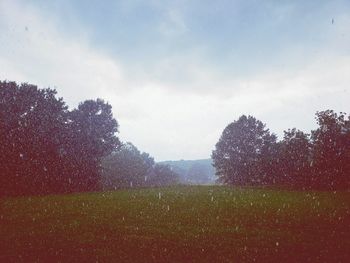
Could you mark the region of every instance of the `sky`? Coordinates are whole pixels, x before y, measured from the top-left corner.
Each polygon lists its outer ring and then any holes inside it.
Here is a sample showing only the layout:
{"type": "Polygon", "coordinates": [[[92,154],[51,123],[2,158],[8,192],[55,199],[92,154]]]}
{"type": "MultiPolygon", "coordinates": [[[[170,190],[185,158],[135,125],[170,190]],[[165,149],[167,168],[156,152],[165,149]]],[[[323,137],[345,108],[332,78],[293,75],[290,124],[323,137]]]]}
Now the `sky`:
{"type": "Polygon", "coordinates": [[[243,114],[252,115],[264,122],[269,129],[281,138],[284,130],[295,127],[308,133],[316,128],[315,111],[331,109],[350,113],[350,0],[318,1],[188,0],[122,0],[116,1],[26,0],[0,0],[0,79],[34,84],[41,88],[55,88],[59,96],[64,98],[69,107],[73,108],[86,99],[102,98],[112,105],[114,115],[120,126],[118,135],[123,142],[131,142],[141,150],[150,153],[158,161],[168,160],[209,158],[224,128],[243,114]]]}

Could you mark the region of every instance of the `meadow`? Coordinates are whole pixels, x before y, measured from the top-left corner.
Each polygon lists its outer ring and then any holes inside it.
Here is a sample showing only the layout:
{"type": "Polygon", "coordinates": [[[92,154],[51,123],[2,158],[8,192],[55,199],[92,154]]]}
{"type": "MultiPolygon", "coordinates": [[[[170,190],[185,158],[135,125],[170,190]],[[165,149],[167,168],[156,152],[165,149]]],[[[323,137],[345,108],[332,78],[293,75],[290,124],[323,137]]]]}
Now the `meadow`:
{"type": "Polygon", "coordinates": [[[259,188],[247,188],[216,186],[175,186],[175,187],[121,190],[112,192],[8,198],[0,198],[0,262],[350,262],[350,192],[294,191],[259,188]]]}

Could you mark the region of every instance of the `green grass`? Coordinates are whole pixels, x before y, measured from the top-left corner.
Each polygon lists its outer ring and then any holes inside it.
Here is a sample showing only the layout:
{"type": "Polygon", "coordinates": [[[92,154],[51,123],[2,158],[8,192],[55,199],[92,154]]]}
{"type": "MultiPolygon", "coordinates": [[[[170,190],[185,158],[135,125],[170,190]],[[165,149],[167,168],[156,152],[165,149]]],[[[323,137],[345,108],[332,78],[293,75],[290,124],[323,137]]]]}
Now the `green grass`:
{"type": "Polygon", "coordinates": [[[0,262],[97,262],[265,262],[350,262],[350,192],[304,192],[246,188],[234,188],[218,186],[180,186],[165,188],[130,190],[100,193],[89,193],[58,196],[8,198],[0,199],[0,262]]]}

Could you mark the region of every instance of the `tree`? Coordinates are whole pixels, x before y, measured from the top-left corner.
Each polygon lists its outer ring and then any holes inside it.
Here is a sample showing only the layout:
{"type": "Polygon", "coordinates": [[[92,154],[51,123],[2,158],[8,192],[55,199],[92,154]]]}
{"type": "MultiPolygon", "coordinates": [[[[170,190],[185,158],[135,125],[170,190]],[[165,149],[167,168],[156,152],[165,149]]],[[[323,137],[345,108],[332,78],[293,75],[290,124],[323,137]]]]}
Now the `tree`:
{"type": "Polygon", "coordinates": [[[100,161],[103,156],[107,155],[121,143],[115,135],[118,130],[118,125],[111,112],[111,106],[101,100],[93,101],[87,101],[79,105],[78,109],[69,112],[62,98],[56,98],[56,91],[52,89],[39,89],[33,85],[25,84],[18,85],[14,82],[0,82],[0,195],[16,195],[57,193],[94,190],[98,189],[100,161]]]}
{"type": "Polygon", "coordinates": [[[313,131],[312,130],[313,154],[313,178],[312,182],[314,187],[321,188],[335,189],[342,188],[350,189],[350,115],[347,119],[345,113],[338,114],[331,110],[327,110],[325,111],[317,112],[316,117],[319,128],[313,131]]]}
{"type": "Polygon", "coordinates": [[[153,167],[154,163],[154,159],[146,153],[142,153],[131,143],[124,143],[119,150],[114,152],[110,155],[103,159],[102,166],[103,166],[102,175],[102,183],[103,189],[108,190],[116,189],[120,188],[133,187],[146,186],[148,182],[150,173],[153,167]]]}
{"type": "Polygon", "coordinates": [[[294,128],[284,131],[284,135],[283,140],[279,143],[278,156],[278,173],[279,171],[278,183],[280,184],[292,186],[300,188],[305,188],[310,186],[311,172],[310,173],[311,155],[311,144],[309,139],[309,135],[294,128]]]}
{"type": "Polygon", "coordinates": [[[121,148],[105,158],[102,163],[103,166],[102,179],[101,183],[104,190],[113,190],[121,188],[138,187],[163,186],[175,184],[179,182],[179,176],[167,165],[159,164],[155,164],[154,159],[147,153],[142,153],[130,142],[122,145],[121,148]]]}
{"type": "Polygon", "coordinates": [[[56,175],[59,171],[58,153],[57,149],[63,139],[61,131],[65,128],[65,121],[67,114],[67,108],[61,98],[57,99],[55,90],[49,89],[39,89],[35,86],[24,83],[19,86],[14,82],[0,82],[0,163],[1,167],[0,172],[0,180],[1,194],[6,195],[20,194],[27,193],[31,194],[42,193],[47,193],[54,190],[57,186],[57,179],[56,175]]]}
{"type": "Polygon", "coordinates": [[[227,184],[249,185],[264,184],[271,181],[270,174],[273,164],[271,163],[272,157],[271,158],[276,142],[276,137],[274,134],[270,134],[269,130],[265,128],[265,124],[251,116],[247,116],[243,115],[236,121],[228,125],[224,130],[212,154],[213,164],[216,169],[216,174],[218,177],[220,182],[227,184]]]}
{"type": "Polygon", "coordinates": [[[149,175],[149,179],[148,184],[150,186],[166,186],[173,185],[179,183],[179,178],[178,174],[173,171],[170,167],[170,166],[162,164],[156,164],[151,171],[149,175]]]}
{"type": "Polygon", "coordinates": [[[115,135],[118,131],[118,122],[113,118],[111,105],[100,99],[95,100],[88,100],[79,104],[78,108],[69,113],[69,122],[68,145],[66,152],[66,156],[70,158],[70,171],[71,175],[69,179],[72,188],[78,191],[85,190],[98,190],[100,180],[101,169],[100,165],[103,157],[107,156],[122,145],[119,140],[115,135]]]}

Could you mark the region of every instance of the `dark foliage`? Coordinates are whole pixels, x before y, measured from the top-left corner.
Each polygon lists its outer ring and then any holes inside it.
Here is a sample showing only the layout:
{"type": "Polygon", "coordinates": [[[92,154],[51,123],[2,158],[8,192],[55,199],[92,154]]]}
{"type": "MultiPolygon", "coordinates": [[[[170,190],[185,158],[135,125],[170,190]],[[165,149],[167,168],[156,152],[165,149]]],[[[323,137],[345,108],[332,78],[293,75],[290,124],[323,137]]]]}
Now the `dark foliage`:
{"type": "Polygon", "coordinates": [[[102,166],[102,188],[106,190],[112,190],[121,188],[136,187],[162,186],[176,184],[178,181],[178,176],[169,166],[160,164],[155,164],[154,159],[147,153],[143,152],[141,153],[132,143],[126,143],[121,146],[121,148],[103,159],[102,166]]]}
{"type": "Polygon", "coordinates": [[[310,167],[311,163],[311,146],[309,135],[299,130],[294,128],[284,132],[283,140],[278,143],[278,154],[277,158],[278,162],[276,163],[277,167],[277,179],[276,183],[284,185],[296,187],[301,188],[309,188],[311,183],[310,167]]]}
{"type": "Polygon", "coordinates": [[[254,185],[267,184],[272,180],[271,175],[271,169],[273,158],[273,152],[276,141],[276,136],[270,133],[263,123],[251,116],[247,116],[243,115],[236,121],[230,124],[225,128],[219,141],[216,145],[216,148],[213,152],[212,157],[218,178],[219,181],[225,184],[254,185]]]}
{"type": "Polygon", "coordinates": [[[213,162],[219,181],[225,184],[246,185],[276,185],[301,189],[350,189],[350,116],[346,117],[345,113],[338,114],[330,110],[315,113],[319,128],[313,131],[310,136],[294,128],[284,132],[284,138],[277,143],[275,135],[269,133],[262,122],[250,116],[242,116],[236,121],[228,125],[224,130],[221,137],[212,154],[213,162]]]}
{"type": "Polygon", "coordinates": [[[319,128],[313,131],[312,132],[312,141],[313,145],[312,154],[312,186],[320,188],[327,188],[336,189],[343,188],[350,189],[350,115],[347,119],[345,113],[338,114],[331,110],[321,111],[316,113],[316,118],[319,128]]]}
{"type": "Polygon", "coordinates": [[[162,164],[155,164],[149,175],[149,178],[147,184],[149,186],[165,186],[174,185],[179,183],[179,178],[178,174],[173,171],[170,166],[162,164]]]}
{"type": "Polygon", "coordinates": [[[14,82],[0,82],[0,195],[16,195],[62,193],[68,192],[98,190],[100,160],[121,144],[115,134],[118,130],[118,125],[112,114],[110,105],[105,103],[101,100],[92,101],[86,101],[73,111],[69,111],[62,98],[56,98],[56,91],[52,89],[39,89],[35,86],[24,83],[19,85],[14,82]]]}
{"type": "Polygon", "coordinates": [[[102,166],[102,187],[106,190],[110,190],[119,188],[134,187],[146,186],[147,177],[155,163],[153,158],[146,153],[141,153],[133,144],[129,143],[124,143],[119,150],[114,152],[108,156],[103,159],[102,166]]]}

